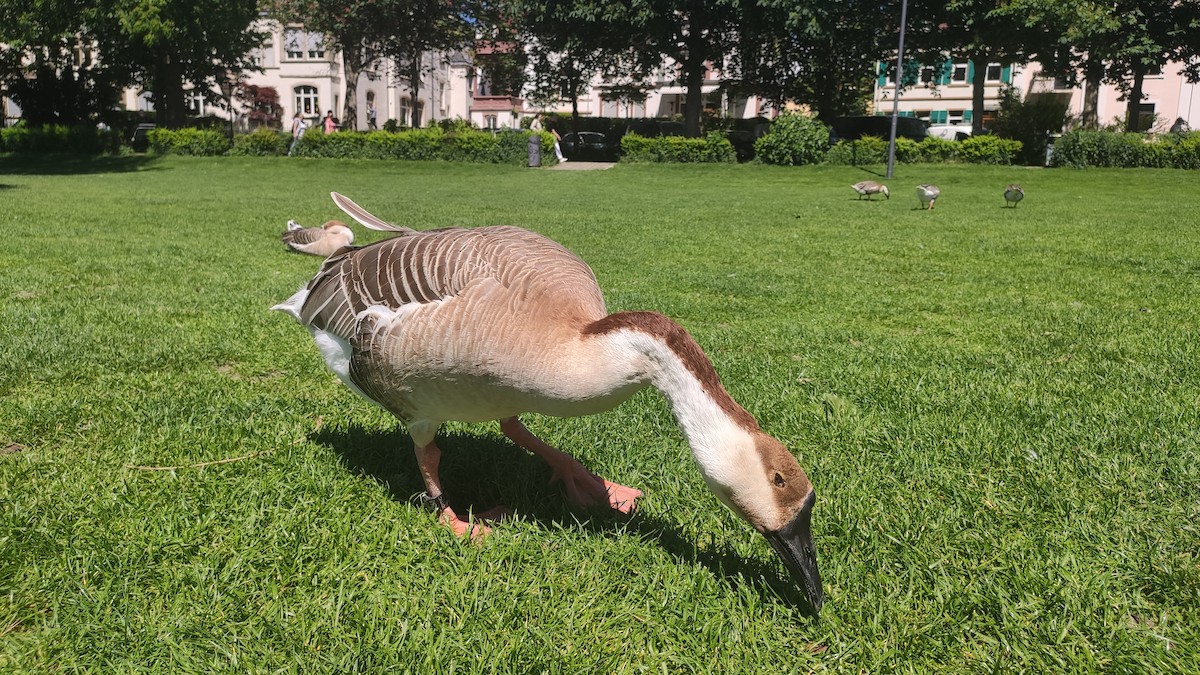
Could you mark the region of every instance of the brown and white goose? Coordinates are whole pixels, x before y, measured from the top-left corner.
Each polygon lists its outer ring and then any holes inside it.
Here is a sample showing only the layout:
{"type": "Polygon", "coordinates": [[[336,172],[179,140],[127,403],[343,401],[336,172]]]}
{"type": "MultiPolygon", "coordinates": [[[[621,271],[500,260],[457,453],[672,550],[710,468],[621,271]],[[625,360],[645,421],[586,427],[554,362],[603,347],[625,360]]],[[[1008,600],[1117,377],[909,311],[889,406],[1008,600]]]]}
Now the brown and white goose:
{"type": "Polygon", "coordinates": [[[865,194],[870,202],[872,195],[881,193],[884,194],[886,198],[890,200],[890,194],[887,186],[872,180],[865,180],[854,184],[851,186],[859,195],[858,199],[860,200],[865,194]]]}
{"type": "Polygon", "coordinates": [[[286,246],[293,251],[324,257],[328,257],[341,248],[352,244],[354,238],[353,231],[342,222],[334,220],[329,221],[320,227],[303,227],[292,220],[288,220],[287,228],[280,237],[286,246]]]}
{"type": "Polygon", "coordinates": [[[728,395],[706,354],[685,329],[661,314],[649,312],[608,313],[597,282],[588,264],[556,242],[518,227],[505,226],[415,231],[388,225],[335,192],[333,201],[366,227],[399,232],[398,236],[360,248],[346,249],[330,257],[307,285],[274,309],[289,313],[311,332],[328,366],[351,390],[394,414],[407,425],[429,500],[458,535],[486,533],[487,527],[467,523],[446,504],[438,472],[440,452],[434,438],[443,421],[498,421],[505,436],[548,462],[572,503],[630,512],[641,492],[597,477],[572,457],[535,437],[516,417],[526,411],[562,417],[592,414],[612,409],[648,385],[665,394],[705,480],[717,498],[767,538],[817,611],[824,597],[809,524],[816,495],[806,474],[782,443],[761,430],[754,417],[728,395]]]}

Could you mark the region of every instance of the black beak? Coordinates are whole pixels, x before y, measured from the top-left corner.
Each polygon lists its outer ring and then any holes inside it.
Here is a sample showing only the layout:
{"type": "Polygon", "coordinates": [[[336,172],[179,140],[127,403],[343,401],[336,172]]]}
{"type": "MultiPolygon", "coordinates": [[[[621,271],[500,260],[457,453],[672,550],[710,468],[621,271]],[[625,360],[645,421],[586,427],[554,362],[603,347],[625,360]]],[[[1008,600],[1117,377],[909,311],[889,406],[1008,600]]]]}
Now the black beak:
{"type": "Polygon", "coordinates": [[[779,530],[764,534],[782,560],[796,583],[801,586],[812,609],[812,614],[817,615],[823,603],[824,594],[811,533],[811,514],[815,499],[815,492],[810,492],[801,509],[789,523],[779,530]]]}

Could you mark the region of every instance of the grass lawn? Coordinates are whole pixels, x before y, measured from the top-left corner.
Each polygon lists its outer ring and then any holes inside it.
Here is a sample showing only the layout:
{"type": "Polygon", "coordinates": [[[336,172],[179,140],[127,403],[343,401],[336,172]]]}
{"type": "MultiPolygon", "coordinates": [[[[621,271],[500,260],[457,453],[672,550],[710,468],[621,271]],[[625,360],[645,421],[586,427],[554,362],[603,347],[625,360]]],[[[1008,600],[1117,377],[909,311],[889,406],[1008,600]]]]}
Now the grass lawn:
{"type": "MultiPolygon", "coordinates": [[[[1200,194],[1195,173],[901,165],[889,201],[857,202],[849,184],[876,175],[850,167],[624,166],[595,173],[509,167],[276,158],[35,160],[6,157],[0,168],[0,672],[737,672],[1200,672],[1200,301],[1200,194]],[[408,437],[392,418],[349,393],[325,368],[306,330],[267,307],[288,297],[316,271],[318,259],[285,253],[278,237],[289,217],[310,225],[338,216],[329,191],[338,190],[384,218],[420,229],[454,225],[519,224],[561,241],[592,264],[612,310],[656,309],[682,322],[708,351],[731,393],[798,456],[818,490],[813,527],[827,598],[819,620],[806,619],[770,546],[708,493],[663,399],[651,389],[611,413],[579,419],[526,418],[531,429],[608,478],[646,491],[633,518],[570,510],[541,462],[508,444],[495,424],[444,427],[442,473],[452,504],[480,509],[506,503],[519,514],[478,545],[458,541],[410,498],[423,489],[408,437]],[[934,212],[916,210],[915,184],[943,187],[934,212]],[[1028,192],[1018,209],[1004,209],[1003,186],[1017,180],[1028,192]]],[[[387,235],[356,228],[361,243],[387,235]]]]}

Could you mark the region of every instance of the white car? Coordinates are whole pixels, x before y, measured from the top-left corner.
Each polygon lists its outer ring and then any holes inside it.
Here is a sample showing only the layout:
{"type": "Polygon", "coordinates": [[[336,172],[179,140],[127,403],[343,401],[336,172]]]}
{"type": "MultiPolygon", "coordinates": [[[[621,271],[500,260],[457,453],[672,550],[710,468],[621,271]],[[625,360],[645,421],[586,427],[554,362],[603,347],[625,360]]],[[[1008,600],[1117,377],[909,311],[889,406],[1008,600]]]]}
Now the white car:
{"type": "Polygon", "coordinates": [[[945,125],[933,125],[929,126],[928,131],[929,135],[948,140],[962,140],[970,136],[972,132],[972,127],[968,124],[947,124],[945,125]]]}

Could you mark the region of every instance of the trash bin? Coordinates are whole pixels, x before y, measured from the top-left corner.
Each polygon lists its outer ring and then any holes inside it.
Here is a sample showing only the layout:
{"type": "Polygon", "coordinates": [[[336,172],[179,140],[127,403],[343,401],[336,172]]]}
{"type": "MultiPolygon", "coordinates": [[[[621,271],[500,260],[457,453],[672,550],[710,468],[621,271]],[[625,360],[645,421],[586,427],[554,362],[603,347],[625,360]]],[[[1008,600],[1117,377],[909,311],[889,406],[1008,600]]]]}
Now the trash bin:
{"type": "Polygon", "coordinates": [[[540,155],[541,153],[541,134],[537,132],[531,132],[528,141],[528,167],[540,167],[541,163],[540,155]]]}
{"type": "Polygon", "coordinates": [[[1053,165],[1053,160],[1055,143],[1063,134],[1051,134],[1048,140],[1045,150],[1045,157],[1044,166],[1049,167],[1053,165]]]}

